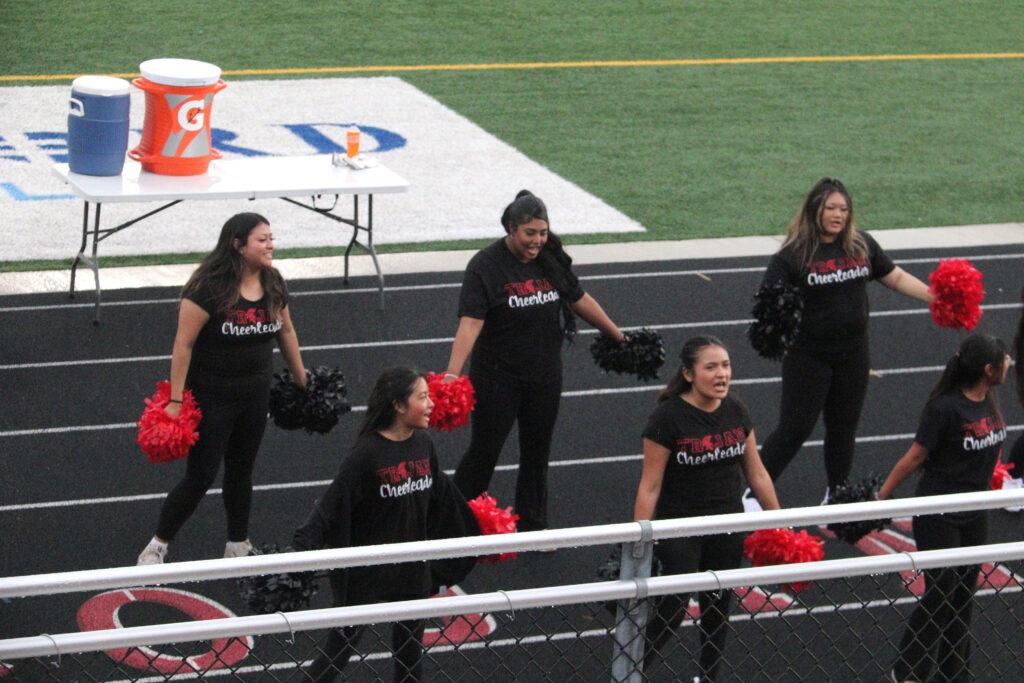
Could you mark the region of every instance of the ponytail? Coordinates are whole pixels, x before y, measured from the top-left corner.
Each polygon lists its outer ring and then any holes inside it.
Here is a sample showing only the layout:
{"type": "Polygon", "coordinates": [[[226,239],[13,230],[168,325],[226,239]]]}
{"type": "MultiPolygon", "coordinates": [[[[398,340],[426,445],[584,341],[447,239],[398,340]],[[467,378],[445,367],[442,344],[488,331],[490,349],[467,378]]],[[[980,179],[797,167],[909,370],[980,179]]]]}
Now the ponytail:
{"type": "Polygon", "coordinates": [[[698,358],[704,349],[711,346],[717,346],[727,350],[723,342],[713,335],[699,335],[686,340],[680,353],[681,365],[657,398],[657,404],[690,391],[692,384],[684,375],[684,369],[694,373],[698,358]]]}
{"type": "Polygon", "coordinates": [[[569,299],[570,295],[577,290],[579,281],[571,269],[572,259],[565,251],[561,240],[550,228],[550,223],[545,203],[526,189],[518,191],[514,201],[505,208],[501,217],[501,223],[507,233],[511,233],[513,229],[536,219],[542,220],[549,225],[547,241],[536,258],[537,262],[548,281],[559,292],[559,303],[563,321],[562,332],[566,339],[572,342],[577,330],[576,317],[569,299]]]}
{"type": "MultiPolygon", "coordinates": [[[[987,365],[1000,370],[1006,364],[1007,347],[1001,339],[988,334],[976,333],[965,338],[957,351],[948,361],[942,375],[929,396],[925,406],[940,396],[953,391],[963,390],[976,385],[985,378],[987,365]]],[[[1003,418],[993,392],[989,391],[985,399],[1001,425],[1003,418]]]]}

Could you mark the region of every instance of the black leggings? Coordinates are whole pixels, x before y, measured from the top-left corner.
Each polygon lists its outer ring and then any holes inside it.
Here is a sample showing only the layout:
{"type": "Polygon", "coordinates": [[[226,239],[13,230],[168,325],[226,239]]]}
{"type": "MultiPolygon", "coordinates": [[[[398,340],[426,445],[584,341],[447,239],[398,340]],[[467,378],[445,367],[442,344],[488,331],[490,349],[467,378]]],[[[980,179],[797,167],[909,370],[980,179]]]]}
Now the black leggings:
{"type": "MultiPolygon", "coordinates": [[[[973,599],[980,567],[972,565],[924,570],[925,592],[909,619],[893,669],[898,679],[953,681],[969,681],[970,638],[969,631],[973,599]],[[927,679],[933,665],[937,670],[936,678],[927,679]]],[[[978,513],[918,516],[912,522],[918,550],[928,550],[979,545],[988,542],[988,517],[985,511],[978,513]]]]}
{"type": "Polygon", "coordinates": [[[820,354],[794,349],[787,354],[782,363],[782,393],[778,425],[761,446],[761,457],[772,480],[776,481],[814,429],[819,415],[823,413],[825,430],[824,459],[828,483],[832,490],[847,480],[852,466],[857,428],[867,389],[870,364],[868,343],[866,338],[856,348],[844,353],[820,354]]]}
{"type": "MultiPolygon", "coordinates": [[[[366,625],[358,625],[331,630],[321,653],[311,664],[307,673],[309,679],[317,683],[328,683],[334,680],[345,666],[354,652],[366,625]]],[[[420,680],[422,675],[422,640],[425,623],[421,620],[394,622],[392,629],[392,650],[394,657],[394,682],[415,682],[420,680]]]]}
{"type": "MultiPolygon", "coordinates": [[[[744,539],[742,534],[721,534],[709,536],[682,538],[660,541],[655,547],[655,553],[662,563],[663,571],[665,575],[737,568],[741,565],[744,539]]],[[[728,618],[733,590],[698,592],[700,611],[699,629],[700,647],[698,660],[699,672],[702,681],[713,681],[720,665],[728,632],[728,618]]],[[[644,659],[644,669],[646,674],[661,655],[664,647],[687,614],[688,595],[673,594],[659,597],[654,602],[656,607],[646,631],[647,650],[644,659]]]]}
{"type": "Polygon", "coordinates": [[[518,420],[520,453],[515,502],[515,509],[519,516],[518,531],[547,529],[547,473],[552,438],[560,403],[561,375],[548,383],[540,384],[516,381],[471,369],[470,376],[477,402],[472,415],[470,444],[455,472],[454,481],[467,500],[471,500],[487,489],[502,448],[514,423],[518,420]]]}
{"type": "Polygon", "coordinates": [[[198,439],[189,452],[184,478],[172,489],[166,498],[159,518],[156,535],[164,541],[173,540],[180,528],[194,512],[199,503],[216,478],[222,460],[224,461],[223,498],[227,516],[228,540],[238,542],[247,540],[252,494],[252,474],[255,460],[266,425],[269,397],[269,385],[238,398],[230,398],[194,390],[194,394],[202,413],[198,439]]]}

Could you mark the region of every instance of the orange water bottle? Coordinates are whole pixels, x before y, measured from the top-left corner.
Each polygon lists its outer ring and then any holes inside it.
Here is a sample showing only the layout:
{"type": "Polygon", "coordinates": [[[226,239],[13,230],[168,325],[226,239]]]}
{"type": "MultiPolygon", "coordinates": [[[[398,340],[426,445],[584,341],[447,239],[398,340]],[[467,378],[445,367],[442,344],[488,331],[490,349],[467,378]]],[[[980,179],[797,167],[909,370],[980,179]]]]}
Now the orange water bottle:
{"type": "Polygon", "coordinates": [[[359,152],[360,138],[360,132],[357,126],[353,124],[349,128],[347,132],[347,156],[350,158],[358,156],[359,152]]]}

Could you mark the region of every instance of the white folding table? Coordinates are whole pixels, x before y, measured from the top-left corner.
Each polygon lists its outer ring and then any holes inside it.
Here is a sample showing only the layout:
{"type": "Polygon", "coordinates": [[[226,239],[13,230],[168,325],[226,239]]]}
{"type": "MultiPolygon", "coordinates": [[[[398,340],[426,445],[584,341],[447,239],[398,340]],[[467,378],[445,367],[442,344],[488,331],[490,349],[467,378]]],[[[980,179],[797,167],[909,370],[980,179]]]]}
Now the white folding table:
{"type": "Polygon", "coordinates": [[[84,200],[81,246],[71,268],[70,296],[75,296],[75,274],[80,262],[88,263],[95,277],[96,302],[94,323],[98,324],[102,294],[99,279],[98,244],[106,238],[174,205],[188,200],[278,198],[354,228],[345,253],[345,283],[348,284],[349,256],[354,246],[358,246],[371,256],[378,276],[381,310],[384,306],[383,278],[373,243],[373,195],[380,193],[395,193],[408,191],[408,181],[381,165],[359,170],[333,164],[331,155],[310,155],[243,159],[213,160],[206,174],[191,176],[167,176],[143,171],[139,163],[127,159],[122,175],[116,176],[90,176],[70,172],[68,164],[62,163],[53,165],[54,174],[69,185],[77,196],[84,200]],[[101,205],[108,202],[128,203],[167,202],[157,208],[114,227],[101,228],[101,205]],[[340,195],[351,195],[353,199],[352,218],[344,217],[332,212],[340,195]],[[360,222],[360,198],[363,194],[369,198],[365,223],[360,222]],[[334,202],[328,209],[316,206],[316,198],[334,195],[334,202]],[[360,231],[367,233],[365,244],[358,239],[360,231]],[[96,205],[90,228],[90,204],[96,205]],[[310,203],[299,201],[294,197],[310,197],[310,203]]]}

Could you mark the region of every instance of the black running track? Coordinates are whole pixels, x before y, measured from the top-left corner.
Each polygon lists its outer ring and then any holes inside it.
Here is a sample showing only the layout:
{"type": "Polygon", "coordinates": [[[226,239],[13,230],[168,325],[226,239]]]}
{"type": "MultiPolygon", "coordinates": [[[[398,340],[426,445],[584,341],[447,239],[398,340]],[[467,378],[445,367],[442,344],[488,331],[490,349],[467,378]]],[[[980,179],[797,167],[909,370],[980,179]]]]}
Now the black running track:
{"type": "MultiPolygon", "coordinates": [[[[130,565],[152,533],[163,495],[180,477],[184,463],[153,465],[137,450],[133,426],[156,382],[167,377],[176,317],[176,290],[142,289],[106,292],[102,325],[93,327],[89,294],[74,301],[57,294],[0,297],[0,575],[7,576],[130,565]]],[[[425,370],[443,370],[457,321],[455,315],[460,273],[387,276],[386,311],[380,312],[373,280],[356,278],[348,288],[338,279],[292,281],[292,308],[306,365],[338,365],[346,372],[353,404],[361,407],[378,372],[387,365],[410,364],[425,370]]],[[[734,392],[748,403],[759,435],[764,438],[775,422],[779,366],[756,356],[745,339],[746,318],[766,257],[584,266],[577,269],[585,285],[621,327],[650,326],[660,330],[671,353],[662,378],[675,369],[675,355],[686,337],[698,332],[714,332],[730,347],[734,368],[734,392]]],[[[589,359],[590,331],[565,350],[565,382],[550,474],[552,525],[565,527],[629,521],[640,468],[640,433],[658,387],[603,373],[589,359]]],[[[854,477],[888,470],[909,445],[924,398],[963,334],[934,327],[923,305],[872,284],[872,378],[860,429],[854,477]]],[[[361,415],[357,411],[326,437],[268,428],[257,465],[252,528],[253,541],[285,543],[337,468],[361,415]]],[[[997,247],[892,252],[902,267],[925,280],[939,258],[970,257],[985,274],[986,308],[980,329],[1011,339],[1019,315],[1022,248],[997,247]]],[[[590,581],[607,552],[606,547],[526,555],[497,567],[480,566],[462,588],[471,592],[590,581]]],[[[0,602],[0,638],[77,631],[76,612],[87,596],[72,595],[0,602]]],[[[220,495],[210,494],[170,548],[169,562],[219,557],[226,537],[220,495]]],[[[777,484],[784,507],[816,505],[826,487],[819,445],[806,446],[777,484]]],[[[249,613],[229,582],[188,587],[208,595],[239,614],[249,613]]],[[[992,542],[1020,539],[1021,515],[993,512],[992,542]]],[[[444,468],[453,468],[467,444],[467,432],[437,435],[444,468]]],[[[501,503],[511,503],[516,472],[509,466],[496,472],[491,489],[501,503]]],[[[1021,412],[1009,387],[1000,392],[1013,439],[1021,426],[1021,412]]],[[[826,551],[829,558],[856,556],[858,551],[829,540],[826,551]]],[[[513,434],[500,465],[513,466],[517,446],[513,434]]],[[[329,591],[322,591],[313,606],[327,606],[329,591]]],[[[181,620],[178,612],[160,617],[181,620]]]]}

